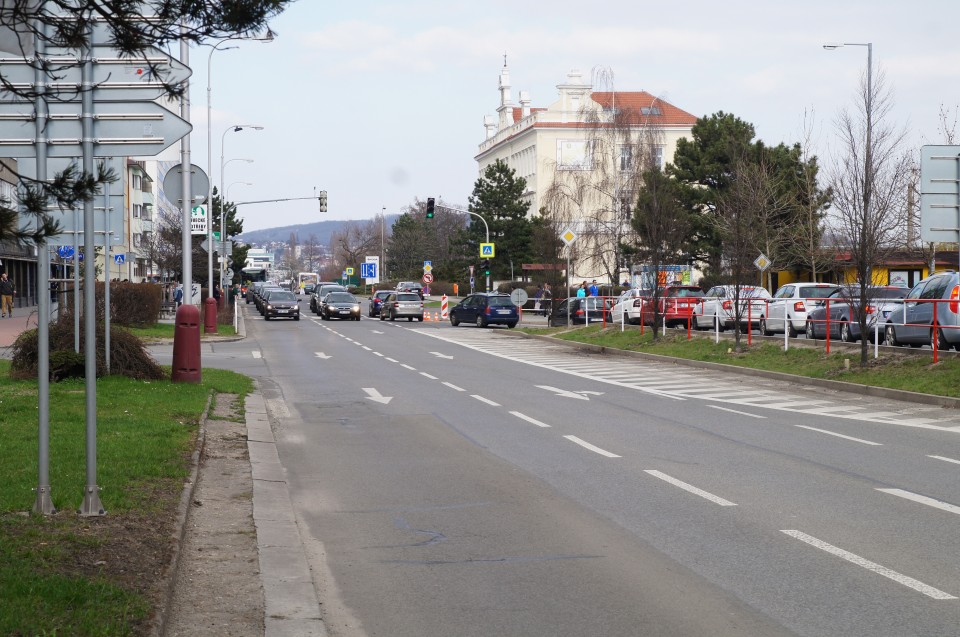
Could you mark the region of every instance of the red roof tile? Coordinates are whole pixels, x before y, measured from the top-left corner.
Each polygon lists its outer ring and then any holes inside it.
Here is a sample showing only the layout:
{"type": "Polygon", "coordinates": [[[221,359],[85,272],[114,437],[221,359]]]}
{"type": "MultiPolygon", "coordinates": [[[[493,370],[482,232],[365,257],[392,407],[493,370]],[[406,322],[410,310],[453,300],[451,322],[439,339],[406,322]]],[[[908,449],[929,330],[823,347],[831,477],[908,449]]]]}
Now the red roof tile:
{"type": "Polygon", "coordinates": [[[603,108],[609,108],[613,106],[630,114],[631,123],[647,123],[663,125],[692,125],[696,123],[697,117],[659,98],[644,91],[637,92],[593,92],[590,97],[603,108]],[[648,108],[656,106],[660,108],[660,115],[642,113],[641,108],[648,108]]]}

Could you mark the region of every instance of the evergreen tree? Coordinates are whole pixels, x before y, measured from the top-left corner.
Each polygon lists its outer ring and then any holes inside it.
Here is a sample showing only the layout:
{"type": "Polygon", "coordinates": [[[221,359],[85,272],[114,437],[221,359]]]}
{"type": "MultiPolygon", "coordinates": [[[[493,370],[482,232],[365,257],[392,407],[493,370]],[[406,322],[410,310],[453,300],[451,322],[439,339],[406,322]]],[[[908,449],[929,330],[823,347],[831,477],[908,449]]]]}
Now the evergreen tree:
{"type": "MultiPolygon", "coordinates": [[[[489,241],[495,244],[495,258],[491,259],[492,279],[509,279],[512,263],[515,272],[519,272],[521,263],[532,261],[532,227],[527,215],[530,204],[524,196],[527,187],[525,179],[516,177],[514,170],[509,168],[505,162],[498,160],[493,164],[487,167],[482,177],[475,182],[473,193],[469,198],[469,210],[482,216],[489,226],[489,241]]],[[[486,241],[486,229],[482,221],[471,215],[470,222],[463,241],[465,255],[474,255],[479,262],[479,244],[486,241]]]]}

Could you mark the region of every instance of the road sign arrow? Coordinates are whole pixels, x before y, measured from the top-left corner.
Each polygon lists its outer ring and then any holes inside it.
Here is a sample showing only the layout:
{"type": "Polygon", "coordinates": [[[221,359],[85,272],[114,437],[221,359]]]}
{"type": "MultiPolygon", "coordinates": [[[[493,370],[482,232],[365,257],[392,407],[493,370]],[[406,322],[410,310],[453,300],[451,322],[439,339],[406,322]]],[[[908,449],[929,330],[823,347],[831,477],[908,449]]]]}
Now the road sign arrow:
{"type": "Polygon", "coordinates": [[[599,395],[595,392],[578,392],[565,390],[549,386],[541,385],[537,385],[538,388],[544,389],[555,393],[559,396],[573,398],[581,400],[589,400],[589,397],[582,394],[589,393],[599,395]]]}
{"type": "Polygon", "coordinates": [[[362,388],[364,392],[368,394],[367,398],[376,402],[384,404],[388,404],[392,399],[392,397],[385,397],[380,394],[375,388],[362,388]]]}
{"type": "Polygon", "coordinates": [[[439,352],[432,351],[431,354],[434,355],[439,358],[446,359],[453,359],[453,356],[449,355],[446,355],[439,352]]]}
{"type": "Polygon", "coordinates": [[[316,352],[315,354],[317,358],[324,359],[328,359],[332,357],[322,352],[316,352]]]}

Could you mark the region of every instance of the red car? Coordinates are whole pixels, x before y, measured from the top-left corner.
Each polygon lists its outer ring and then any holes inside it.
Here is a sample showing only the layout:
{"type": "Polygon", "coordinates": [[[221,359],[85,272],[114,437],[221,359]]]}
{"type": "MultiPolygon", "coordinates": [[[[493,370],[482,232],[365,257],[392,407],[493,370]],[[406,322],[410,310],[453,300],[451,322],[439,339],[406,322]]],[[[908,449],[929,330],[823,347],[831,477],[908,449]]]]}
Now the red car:
{"type": "MultiPolygon", "coordinates": [[[[704,297],[704,292],[698,286],[688,285],[674,285],[661,288],[659,294],[659,311],[660,321],[664,322],[668,327],[678,325],[688,326],[693,315],[697,312],[700,299],[704,297]]],[[[644,321],[647,325],[653,325],[652,297],[645,298],[644,321]]]]}

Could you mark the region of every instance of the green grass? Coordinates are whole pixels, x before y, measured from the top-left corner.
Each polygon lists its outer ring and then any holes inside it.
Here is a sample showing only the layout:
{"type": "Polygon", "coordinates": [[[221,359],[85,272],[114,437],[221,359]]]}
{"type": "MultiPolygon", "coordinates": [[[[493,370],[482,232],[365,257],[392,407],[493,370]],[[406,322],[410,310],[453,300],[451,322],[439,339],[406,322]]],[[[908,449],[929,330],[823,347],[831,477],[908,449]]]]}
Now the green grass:
{"type": "Polygon", "coordinates": [[[872,348],[867,366],[860,368],[858,351],[836,350],[828,356],[822,348],[799,345],[792,341],[790,349],[784,353],[782,343],[756,342],[748,348],[746,336],[741,339],[741,352],[733,352],[733,340],[722,339],[718,345],[712,338],[695,333],[689,341],[685,332],[671,330],[667,335],[654,341],[649,327],[642,336],[636,327],[621,332],[619,327],[603,329],[599,326],[571,328],[523,328],[522,331],[533,334],[548,334],[564,340],[580,342],[611,348],[638,351],[654,354],[751,368],[909,391],[954,397],[960,395],[960,359],[945,356],[936,364],[932,364],[932,353],[925,356],[912,356],[901,353],[881,352],[880,358],[873,359],[872,348]],[[844,361],[849,359],[849,369],[844,361]]]}
{"type": "MultiPolygon", "coordinates": [[[[143,327],[135,327],[127,328],[129,331],[143,340],[148,341],[156,339],[173,339],[175,334],[175,325],[172,323],[158,323],[151,326],[143,327]]],[[[206,334],[201,323],[200,330],[201,340],[213,336],[230,336],[235,334],[232,324],[227,324],[219,323],[217,334],[206,334]]]]}
{"type": "Polygon", "coordinates": [[[53,516],[25,515],[32,510],[38,478],[37,382],[10,379],[8,361],[0,361],[0,434],[0,467],[4,468],[0,494],[0,635],[127,635],[150,614],[149,600],[129,582],[118,582],[82,559],[104,541],[107,530],[122,532],[126,521],[160,525],[174,512],[188,473],[201,415],[211,392],[247,395],[252,389],[251,379],[225,370],[204,369],[202,384],[137,381],[121,377],[102,378],[97,381],[97,482],[109,525],[74,515],[82,502],[85,482],[85,390],[83,381],[74,380],[50,384],[50,449],[49,470],[52,501],[60,513],[53,516]]]}

